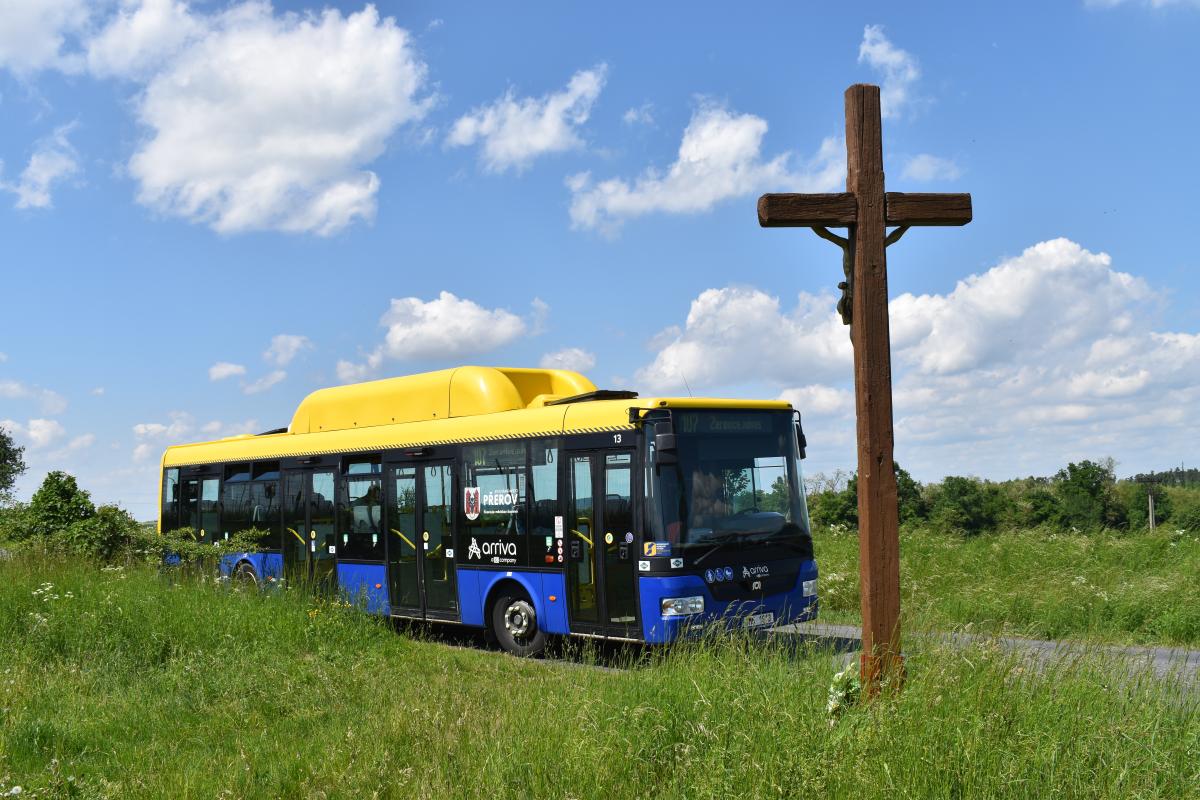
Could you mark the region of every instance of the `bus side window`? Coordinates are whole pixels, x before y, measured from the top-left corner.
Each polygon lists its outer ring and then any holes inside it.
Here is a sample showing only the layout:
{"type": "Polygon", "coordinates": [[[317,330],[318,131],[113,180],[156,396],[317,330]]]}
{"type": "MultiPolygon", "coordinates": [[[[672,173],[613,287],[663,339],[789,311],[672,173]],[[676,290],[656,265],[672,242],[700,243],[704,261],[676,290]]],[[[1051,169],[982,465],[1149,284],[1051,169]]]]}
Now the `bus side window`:
{"type": "Polygon", "coordinates": [[[175,468],[165,470],[163,481],[163,494],[160,512],[160,529],[163,533],[179,528],[179,470],[175,468]]]}
{"type": "Polygon", "coordinates": [[[561,555],[557,552],[555,537],[555,517],[561,515],[558,493],[558,441],[532,442],[530,450],[532,472],[531,479],[530,548],[529,565],[559,565],[563,563],[561,555]]]}
{"type": "Polygon", "coordinates": [[[459,562],[507,566],[528,564],[527,528],[527,442],[499,442],[491,444],[464,447],[463,471],[462,540],[458,549],[467,556],[459,562]],[[488,542],[503,541],[502,545],[493,547],[483,544],[485,537],[488,542]],[[472,537],[478,539],[475,549],[471,547],[472,537]]]}

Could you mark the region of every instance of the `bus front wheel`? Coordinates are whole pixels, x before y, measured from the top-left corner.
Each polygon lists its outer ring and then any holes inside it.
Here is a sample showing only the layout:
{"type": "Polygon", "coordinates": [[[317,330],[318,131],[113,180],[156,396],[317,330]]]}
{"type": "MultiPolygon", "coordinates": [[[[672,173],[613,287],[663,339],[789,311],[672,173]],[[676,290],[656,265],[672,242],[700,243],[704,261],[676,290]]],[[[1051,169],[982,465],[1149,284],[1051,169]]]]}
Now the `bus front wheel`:
{"type": "Polygon", "coordinates": [[[235,587],[242,589],[250,589],[257,588],[258,584],[257,576],[251,564],[247,562],[240,562],[232,573],[231,580],[235,587]]]}
{"type": "Polygon", "coordinates": [[[544,649],[547,637],[544,631],[540,629],[533,604],[524,592],[511,591],[501,591],[492,605],[490,617],[491,632],[502,648],[511,654],[522,657],[529,657],[537,654],[544,649]]]}

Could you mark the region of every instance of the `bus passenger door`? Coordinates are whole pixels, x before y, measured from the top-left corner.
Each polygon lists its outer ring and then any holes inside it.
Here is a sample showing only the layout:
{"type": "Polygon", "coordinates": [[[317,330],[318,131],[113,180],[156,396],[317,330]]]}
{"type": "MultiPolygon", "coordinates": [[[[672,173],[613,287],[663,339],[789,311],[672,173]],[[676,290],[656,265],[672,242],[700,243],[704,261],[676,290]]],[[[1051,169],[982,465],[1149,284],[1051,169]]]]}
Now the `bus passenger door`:
{"type": "Polygon", "coordinates": [[[453,465],[447,462],[390,465],[387,469],[388,498],[388,556],[389,596],[393,614],[451,620],[458,618],[457,592],[453,546],[453,465]]]}
{"type": "Polygon", "coordinates": [[[337,554],[334,473],[331,469],[287,470],[284,474],[284,558],[285,576],[288,581],[311,584],[316,588],[332,590],[336,587],[336,564],[337,554]]]}
{"type": "Polygon", "coordinates": [[[423,612],[421,598],[418,553],[420,537],[418,530],[418,488],[417,467],[410,465],[397,465],[387,467],[385,479],[388,497],[387,534],[387,548],[390,613],[408,616],[421,616],[423,612]]]}
{"type": "Polygon", "coordinates": [[[572,630],[636,639],[638,629],[636,579],[632,506],[633,455],[630,450],[570,454],[568,469],[570,491],[567,526],[567,582],[568,610],[572,630]]]}
{"type": "Polygon", "coordinates": [[[420,549],[421,579],[426,616],[435,619],[458,619],[458,612],[453,531],[453,467],[451,462],[438,463],[425,463],[420,467],[421,481],[419,496],[421,535],[420,549]]]}
{"type": "Polygon", "coordinates": [[[191,528],[197,540],[208,543],[215,541],[219,535],[220,519],[219,493],[220,481],[219,477],[185,477],[181,480],[182,526],[191,528]]]}

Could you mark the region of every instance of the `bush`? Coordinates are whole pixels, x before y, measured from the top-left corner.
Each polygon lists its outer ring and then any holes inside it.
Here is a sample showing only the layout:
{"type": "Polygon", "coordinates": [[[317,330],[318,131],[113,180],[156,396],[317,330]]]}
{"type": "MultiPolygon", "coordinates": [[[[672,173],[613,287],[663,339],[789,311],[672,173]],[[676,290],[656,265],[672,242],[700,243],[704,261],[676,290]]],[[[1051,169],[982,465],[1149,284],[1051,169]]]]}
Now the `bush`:
{"type": "Polygon", "coordinates": [[[1168,493],[1172,496],[1172,510],[1170,520],[1170,524],[1173,528],[1186,530],[1190,533],[1200,533],[1200,492],[1193,489],[1176,489],[1168,493]]]}
{"type": "Polygon", "coordinates": [[[1026,491],[1018,504],[1017,518],[1019,527],[1034,528],[1046,526],[1057,527],[1065,527],[1063,513],[1057,498],[1049,489],[1038,487],[1026,491]]]}
{"type": "Polygon", "coordinates": [[[28,535],[45,537],[66,529],[73,524],[90,518],[96,513],[88,492],[79,488],[74,477],[62,471],[53,471],[48,474],[40,487],[34,494],[28,507],[30,527],[25,530],[28,535]]]}
{"type": "MultiPolygon", "coordinates": [[[[810,516],[814,524],[830,527],[839,526],[854,529],[858,527],[857,498],[857,473],[850,477],[845,488],[841,490],[830,490],[814,493],[808,497],[810,516]]],[[[927,516],[927,509],[920,485],[898,464],[894,464],[897,487],[899,521],[906,523],[918,522],[927,516]]]]}
{"type": "Polygon", "coordinates": [[[0,507],[0,542],[18,542],[32,537],[33,523],[28,504],[20,503],[15,503],[7,507],[0,507]]]}
{"type": "Polygon", "coordinates": [[[1161,524],[1171,516],[1171,499],[1162,484],[1143,484],[1130,481],[1123,481],[1115,486],[1113,494],[1115,503],[1120,507],[1129,530],[1147,529],[1149,525],[1148,495],[1153,495],[1154,500],[1156,524],[1161,524]]]}
{"type": "Polygon", "coordinates": [[[1072,463],[1055,475],[1055,490],[1060,501],[1063,521],[1066,525],[1082,530],[1094,530],[1103,527],[1123,527],[1127,524],[1123,510],[1115,500],[1113,489],[1115,481],[1112,460],[1102,464],[1085,460],[1077,464],[1072,463]]]}
{"type": "Polygon", "coordinates": [[[956,476],[947,476],[943,481],[938,491],[934,493],[930,518],[935,527],[945,532],[956,533],[968,536],[975,535],[994,525],[994,518],[989,514],[983,484],[975,478],[956,476]]]}
{"type": "Polygon", "coordinates": [[[121,558],[127,558],[129,551],[137,545],[142,526],[125,511],[114,505],[104,505],[96,509],[94,515],[76,521],[50,537],[49,546],[55,550],[61,550],[93,560],[108,562],[121,558]]]}

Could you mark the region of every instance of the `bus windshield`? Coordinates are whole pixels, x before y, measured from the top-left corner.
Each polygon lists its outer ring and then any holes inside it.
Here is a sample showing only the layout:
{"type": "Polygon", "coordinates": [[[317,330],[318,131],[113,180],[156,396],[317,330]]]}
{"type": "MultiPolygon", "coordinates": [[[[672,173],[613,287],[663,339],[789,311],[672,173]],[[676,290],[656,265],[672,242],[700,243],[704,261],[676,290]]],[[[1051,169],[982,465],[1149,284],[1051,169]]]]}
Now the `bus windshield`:
{"type": "Polygon", "coordinates": [[[779,411],[675,412],[676,463],[655,464],[653,426],[648,426],[647,490],[648,516],[655,539],[669,542],[672,548],[693,556],[723,544],[798,543],[810,535],[803,494],[793,414],[779,411]]]}

